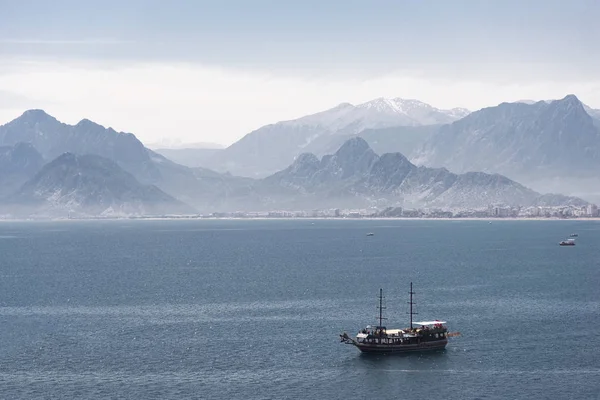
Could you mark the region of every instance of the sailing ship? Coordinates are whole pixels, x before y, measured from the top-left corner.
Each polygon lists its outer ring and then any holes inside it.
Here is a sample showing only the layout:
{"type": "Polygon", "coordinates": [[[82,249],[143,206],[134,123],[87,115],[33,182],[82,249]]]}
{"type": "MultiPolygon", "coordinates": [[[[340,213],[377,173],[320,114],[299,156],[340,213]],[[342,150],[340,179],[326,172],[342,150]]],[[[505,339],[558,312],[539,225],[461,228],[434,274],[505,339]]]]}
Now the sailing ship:
{"type": "Polygon", "coordinates": [[[428,321],[413,322],[413,316],[418,313],[413,311],[413,294],[414,296],[412,281],[410,287],[410,300],[408,303],[410,306],[410,324],[408,328],[398,329],[397,328],[391,329],[384,326],[383,321],[387,319],[383,317],[383,289],[380,289],[379,300],[379,324],[376,326],[368,326],[357,334],[355,339],[351,338],[346,332],[340,335],[341,342],[353,345],[359,349],[362,353],[402,353],[432,351],[445,349],[449,337],[458,336],[459,332],[448,332],[445,321],[438,320],[428,321]]]}

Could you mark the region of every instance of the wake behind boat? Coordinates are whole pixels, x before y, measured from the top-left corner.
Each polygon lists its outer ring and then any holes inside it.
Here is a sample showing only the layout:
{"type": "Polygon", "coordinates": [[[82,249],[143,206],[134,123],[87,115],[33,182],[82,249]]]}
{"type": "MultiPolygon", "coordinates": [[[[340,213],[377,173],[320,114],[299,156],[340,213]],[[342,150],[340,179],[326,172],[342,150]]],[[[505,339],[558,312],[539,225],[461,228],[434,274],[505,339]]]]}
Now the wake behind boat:
{"type": "Polygon", "coordinates": [[[437,320],[429,321],[413,322],[413,304],[414,306],[413,298],[412,281],[409,289],[410,299],[409,303],[410,307],[410,327],[401,329],[395,328],[390,330],[383,325],[383,308],[383,290],[380,288],[379,305],[379,325],[374,327],[368,326],[356,335],[356,339],[352,339],[345,331],[340,337],[342,342],[353,345],[358,348],[361,352],[368,353],[402,353],[419,352],[437,350],[443,350],[446,346],[448,342],[448,337],[458,336],[460,333],[449,333],[444,321],[437,320]]]}

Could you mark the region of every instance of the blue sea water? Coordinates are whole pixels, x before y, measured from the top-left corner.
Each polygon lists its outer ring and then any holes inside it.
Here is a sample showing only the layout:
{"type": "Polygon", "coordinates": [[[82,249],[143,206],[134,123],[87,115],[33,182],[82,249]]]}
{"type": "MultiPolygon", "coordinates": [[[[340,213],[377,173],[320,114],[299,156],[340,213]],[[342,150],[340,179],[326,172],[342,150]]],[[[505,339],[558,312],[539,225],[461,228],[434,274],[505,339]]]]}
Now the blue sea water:
{"type": "Polygon", "coordinates": [[[0,222],[0,399],[307,399],[394,398],[501,399],[539,398],[590,399],[600,398],[600,223],[592,221],[452,221],[251,220],[133,221],[0,222]],[[408,291],[411,280],[415,286],[417,319],[442,319],[462,336],[451,339],[445,352],[421,355],[363,356],[353,347],[339,343],[339,333],[352,333],[376,320],[378,288],[385,289],[387,326],[406,327],[408,291]],[[559,247],[558,242],[573,232],[580,233],[575,247],[559,247]]]}

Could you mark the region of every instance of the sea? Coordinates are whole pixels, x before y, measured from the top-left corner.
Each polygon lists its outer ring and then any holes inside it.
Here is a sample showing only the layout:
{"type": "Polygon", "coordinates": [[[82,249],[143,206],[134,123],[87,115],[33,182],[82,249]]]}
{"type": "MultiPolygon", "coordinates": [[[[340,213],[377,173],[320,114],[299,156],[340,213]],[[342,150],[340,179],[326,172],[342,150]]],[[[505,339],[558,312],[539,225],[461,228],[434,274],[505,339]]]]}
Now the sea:
{"type": "Polygon", "coordinates": [[[366,398],[521,399],[600,399],[600,222],[593,221],[313,220],[153,220],[0,222],[0,399],[362,399],[366,398]],[[450,330],[462,334],[451,339],[445,351],[428,354],[363,356],[356,348],[339,342],[342,331],[354,336],[360,328],[376,323],[379,289],[383,288],[387,327],[405,327],[409,324],[408,304],[410,283],[414,283],[416,320],[444,319],[450,330]],[[574,247],[559,247],[558,243],[572,233],[579,233],[574,247]]]}

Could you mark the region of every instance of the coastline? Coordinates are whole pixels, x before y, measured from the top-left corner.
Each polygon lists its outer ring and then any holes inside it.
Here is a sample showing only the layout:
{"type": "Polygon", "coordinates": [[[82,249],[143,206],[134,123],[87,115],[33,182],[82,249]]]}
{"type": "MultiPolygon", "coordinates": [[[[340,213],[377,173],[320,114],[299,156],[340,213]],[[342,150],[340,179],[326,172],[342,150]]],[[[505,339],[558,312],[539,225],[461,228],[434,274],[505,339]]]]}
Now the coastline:
{"type": "Polygon", "coordinates": [[[136,220],[149,221],[171,221],[169,220],[202,221],[231,220],[242,221],[320,221],[327,220],[344,221],[344,220],[351,221],[478,221],[487,222],[520,221],[596,221],[600,222],[600,217],[587,217],[567,218],[545,217],[463,217],[449,218],[433,217],[429,218],[409,217],[208,217],[186,216],[133,216],[129,217],[100,217],[78,218],[8,218],[0,219],[0,223],[13,222],[56,222],[79,221],[132,221],[136,220]]]}

